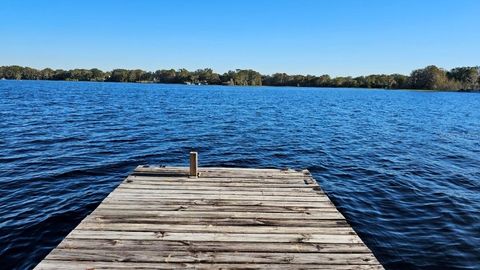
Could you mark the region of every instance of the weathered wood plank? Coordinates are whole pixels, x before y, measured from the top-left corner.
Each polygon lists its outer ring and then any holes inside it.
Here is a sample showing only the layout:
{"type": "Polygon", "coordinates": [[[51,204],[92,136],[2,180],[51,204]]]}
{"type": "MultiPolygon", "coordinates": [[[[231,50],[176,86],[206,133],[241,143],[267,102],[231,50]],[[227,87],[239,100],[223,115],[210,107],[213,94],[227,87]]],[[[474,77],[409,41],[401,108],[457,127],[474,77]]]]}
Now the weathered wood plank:
{"type": "Polygon", "coordinates": [[[124,216],[133,217],[155,217],[159,218],[168,217],[179,217],[212,218],[256,218],[260,216],[267,219],[291,219],[312,220],[335,219],[343,219],[343,216],[338,212],[325,212],[321,214],[318,212],[311,214],[308,212],[302,213],[290,212],[286,213],[282,212],[278,213],[258,212],[236,212],[216,211],[218,212],[210,211],[166,211],[144,210],[129,210],[123,209],[120,211],[113,209],[98,208],[95,212],[96,215],[103,216],[116,216],[120,217],[124,216]]]}
{"type": "Polygon", "coordinates": [[[140,185],[155,185],[156,190],[164,186],[168,188],[169,186],[182,187],[238,187],[258,189],[263,188],[283,188],[287,189],[294,188],[318,188],[318,184],[306,184],[302,181],[303,182],[289,183],[273,182],[267,183],[245,182],[247,183],[241,182],[213,182],[199,181],[193,184],[190,182],[173,182],[175,181],[164,182],[152,180],[134,180],[132,181],[126,181],[123,183],[134,183],[140,185]]]}
{"type": "Polygon", "coordinates": [[[138,181],[149,181],[155,183],[233,183],[258,184],[256,185],[265,184],[316,184],[311,177],[307,177],[309,178],[304,177],[292,178],[287,177],[283,178],[269,178],[265,179],[245,178],[192,178],[180,177],[178,178],[161,176],[149,175],[129,175],[125,182],[138,181]]]}
{"type": "Polygon", "coordinates": [[[246,211],[255,212],[280,213],[306,213],[313,214],[317,211],[319,215],[324,212],[337,212],[337,210],[330,205],[326,204],[322,207],[292,207],[270,206],[257,206],[253,205],[248,207],[242,206],[230,206],[208,205],[193,205],[183,204],[171,205],[153,204],[145,201],[133,203],[123,203],[115,201],[111,202],[103,202],[97,209],[105,209],[132,210],[136,209],[141,210],[176,211],[204,211],[227,212],[248,212],[246,211]]]}
{"type": "Polygon", "coordinates": [[[153,205],[174,205],[179,207],[182,205],[201,205],[224,206],[267,206],[290,207],[307,207],[318,208],[330,205],[333,205],[329,200],[317,202],[310,202],[286,201],[270,201],[248,200],[232,200],[210,199],[182,199],[152,198],[118,197],[113,198],[107,197],[102,203],[124,203],[131,204],[135,203],[142,204],[150,203],[153,205]]]}
{"type": "MultiPolygon", "coordinates": [[[[218,181],[223,179],[226,180],[235,180],[233,179],[244,181],[242,180],[249,181],[257,180],[260,181],[270,181],[268,180],[278,181],[282,180],[287,181],[291,181],[299,179],[308,178],[312,178],[311,175],[295,174],[282,173],[274,174],[248,173],[242,173],[240,174],[232,172],[233,173],[225,173],[223,177],[210,177],[206,175],[204,171],[199,172],[204,174],[201,178],[205,181],[218,181]]],[[[183,174],[180,173],[173,176],[170,174],[165,174],[162,172],[157,173],[155,172],[142,172],[136,171],[128,177],[134,178],[138,177],[143,178],[158,178],[162,179],[173,178],[177,178],[181,180],[185,180],[189,179],[189,173],[183,174]]]]}
{"type": "Polygon", "coordinates": [[[48,260],[67,260],[80,261],[84,260],[113,262],[120,261],[153,262],[167,262],[178,263],[183,262],[196,263],[258,263],[262,264],[277,263],[310,264],[327,264],[331,265],[340,264],[354,264],[361,265],[378,264],[373,254],[365,253],[286,253],[254,252],[197,252],[167,251],[136,251],[124,250],[120,251],[86,250],[75,250],[58,248],[52,251],[48,256],[48,260]]]}
{"type": "Polygon", "coordinates": [[[370,253],[371,251],[363,244],[323,243],[325,244],[315,243],[289,243],[267,242],[256,242],[252,243],[246,242],[215,242],[193,241],[177,241],[159,240],[155,241],[149,240],[133,240],[77,239],[66,238],[58,247],[68,249],[75,249],[112,250],[116,249],[121,250],[141,250],[183,251],[206,252],[222,251],[227,252],[257,252],[261,251],[266,252],[275,252],[304,253],[309,252],[316,253],[320,252],[329,253],[370,253]]]}
{"type": "Polygon", "coordinates": [[[188,189],[180,189],[164,188],[164,186],[160,189],[155,190],[153,186],[137,186],[123,185],[123,186],[116,188],[120,191],[131,192],[154,193],[161,194],[163,193],[176,194],[219,194],[229,195],[227,194],[240,195],[249,195],[272,196],[296,196],[317,197],[324,194],[321,192],[316,191],[288,190],[275,190],[261,189],[243,190],[219,188],[201,189],[203,188],[195,189],[192,188],[188,189]]]}
{"type": "Polygon", "coordinates": [[[307,171],[265,169],[199,168],[199,178],[189,178],[189,168],[169,167],[165,168],[138,166],[133,175],[129,176],[87,217],[38,265],[36,269],[244,269],[339,269],[347,270],[384,269],[307,171]]]}
{"type": "MultiPolygon", "coordinates": [[[[232,180],[235,179],[239,180],[243,179],[256,180],[265,180],[272,179],[276,181],[282,179],[286,180],[291,179],[298,179],[310,177],[308,176],[300,174],[269,173],[262,174],[246,173],[234,173],[210,172],[204,172],[200,171],[199,175],[202,179],[206,179],[216,181],[223,179],[228,179],[232,180]]],[[[161,172],[159,173],[155,172],[151,172],[135,171],[132,176],[137,177],[176,177],[183,178],[188,177],[188,173],[167,173],[161,172]]]]}
{"type": "MultiPolygon", "coordinates": [[[[87,220],[82,222],[81,227],[84,230],[95,230],[104,231],[108,230],[117,231],[129,231],[152,232],[183,232],[192,233],[197,232],[220,233],[235,233],[240,234],[244,233],[249,234],[270,234],[274,233],[287,234],[303,234],[307,232],[306,228],[301,226],[297,227],[269,226],[256,227],[246,226],[235,226],[195,225],[177,225],[165,224],[127,223],[105,223],[87,220]]],[[[308,233],[324,234],[329,235],[357,235],[350,227],[316,227],[314,228],[308,228],[308,233]]]]}
{"type": "MultiPolygon", "coordinates": [[[[274,186],[273,187],[264,185],[246,186],[241,184],[233,186],[227,185],[203,185],[179,184],[173,183],[175,184],[157,183],[153,184],[134,181],[128,183],[124,183],[118,188],[143,189],[150,189],[173,190],[203,190],[226,191],[256,191],[279,192],[283,192],[287,191],[298,192],[304,194],[311,194],[313,186],[303,185],[294,186],[290,185],[278,187],[274,186]]],[[[323,195],[322,190],[318,189],[317,192],[322,192],[323,195]]]]}
{"type": "MultiPolygon", "coordinates": [[[[253,180],[254,179],[262,180],[273,179],[290,179],[310,177],[300,174],[295,174],[273,173],[256,174],[252,173],[235,173],[211,172],[205,172],[199,171],[199,177],[206,179],[212,180],[229,179],[249,179],[253,180]]],[[[183,173],[168,173],[160,172],[162,173],[153,172],[135,171],[132,176],[139,176],[162,177],[188,177],[188,172],[187,174],[183,173]]]]}
{"type": "Polygon", "coordinates": [[[351,243],[363,243],[357,235],[331,235],[316,233],[289,234],[281,233],[270,234],[228,233],[204,233],[150,232],[124,231],[114,231],[106,230],[100,231],[79,229],[77,228],[67,236],[72,239],[107,239],[114,240],[118,239],[133,240],[158,240],[160,239],[174,241],[201,241],[224,242],[271,242],[273,238],[278,243],[342,243],[346,244],[351,243]]]}
{"type": "Polygon", "coordinates": [[[208,194],[202,195],[188,194],[157,194],[154,192],[149,193],[119,190],[107,196],[110,198],[129,197],[141,198],[156,199],[205,199],[234,200],[242,201],[245,200],[249,201],[253,200],[264,201],[286,201],[309,202],[323,202],[328,201],[328,197],[322,197],[284,196],[273,196],[251,195],[226,195],[220,194],[216,195],[208,194]]]}
{"type": "Polygon", "coordinates": [[[73,262],[69,260],[44,260],[36,269],[42,270],[52,269],[63,270],[84,270],[88,269],[103,270],[123,269],[142,270],[161,269],[165,270],[176,269],[196,269],[200,270],[223,269],[241,270],[246,269],[270,269],[274,270],[309,269],[316,269],[323,270],[327,269],[338,270],[379,270],[384,269],[379,265],[333,265],[325,264],[321,265],[311,264],[282,264],[278,263],[272,264],[248,264],[237,264],[203,263],[149,263],[127,262],[113,262],[91,261],[77,261],[73,262]]]}
{"type": "MultiPolygon", "coordinates": [[[[238,168],[221,168],[210,167],[206,168],[199,168],[199,173],[204,177],[212,177],[212,175],[225,175],[228,177],[240,176],[239,177],[247,176],[251,175],[256,177],[259,176],[263,176],[276,175],[293,177],[296,176],[304,176],[308,173],[301,171],[290,170],[268,169],[260,169],[238,168]]],[[[159,174],[172,173],[183,174],[188,175],[189,171],[189,168],[173,167],[148,167],[138,166],[135,170],[135,172],[154,173],[161,173],[159,174]]]]}
{"type": "MultiPolygon", "coordinates": [[[[162,224],[183,224],[206,225],[227,225],[250,226],[298,226],[311,227],[350,226],[344,219],[316,220],[303,220],[281,219],[250,218],[204,218],[182,217],[164,217],[161,221],[162,224]]],[[[144,223],[149,224],[154,223],[159,223],[159,219],[156,217],[147,217],[109,216],[93,215],[95,216],[87,217],[103,222],[114,223],[118,222],[135,223],[144,223]]]]}
{"type": "MultiPolygon", "coordinates": [[[[224,167],[203,167],[198,169],[202,172],[210,171],[237,172],[251,172],[255,173],[255,172],[259,173],[268,172],[297,172],[290,170],[283,170],[275,168],[242,168],[232,167],[228,168],[224,167]]],[[[188,172],[188,167],[164,166],[139,165],[135,169],[135,171],[145,171],[166,172],[188,172]]]]}
{"type": "Polygon", "coordinates": [[[283,196],[306,197],[313,197],[318,198],[319,193],[313,192],[300,192],[288,190],[289,191],[268,191],[254,190],[250,191],[224,190],[195,190],[191,189],[187,190],[165,189],[159,189],[155,190],[151,188],[131,188],[127,186],[122,186],[115,189],[119,192],[127,193],[129,192],[133,193],[150,194],[189,194],[212,195],[238,195],[261,196],[283,196]]]}

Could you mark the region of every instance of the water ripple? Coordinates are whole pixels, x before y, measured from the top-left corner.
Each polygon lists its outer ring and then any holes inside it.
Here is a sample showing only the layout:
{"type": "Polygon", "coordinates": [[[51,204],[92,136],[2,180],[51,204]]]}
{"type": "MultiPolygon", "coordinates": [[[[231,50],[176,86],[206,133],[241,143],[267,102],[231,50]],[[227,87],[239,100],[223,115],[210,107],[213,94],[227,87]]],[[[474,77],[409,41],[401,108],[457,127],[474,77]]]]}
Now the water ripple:
{"type": "Polygon", "coordinates": [[[206,166],[308,168],[343,214],[387,269],[478,269],[480,263],[480,100],[477,94],[402,91],[253,87],[184,86],[177,85],[11,81],[1,81],[0,86],[0,239],[0,264],[3,269],[31,269],[87,215],[139,164],[187,165],[187,153],[194,149],[200,151],[200,164],[206,166]]]}

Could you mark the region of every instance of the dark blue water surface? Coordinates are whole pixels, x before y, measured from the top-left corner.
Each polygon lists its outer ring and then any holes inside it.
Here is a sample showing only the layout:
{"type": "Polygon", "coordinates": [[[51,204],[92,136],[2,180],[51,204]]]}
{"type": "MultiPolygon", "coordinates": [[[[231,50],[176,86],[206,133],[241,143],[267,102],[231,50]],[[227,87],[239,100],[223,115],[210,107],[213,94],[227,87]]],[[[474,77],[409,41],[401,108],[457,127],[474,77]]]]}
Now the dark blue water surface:
{"type": "Polygon", "coordinates": [[[480,269],[480,94],[376,90],[251,87],[191,86],[175,85],[17,81],[0,81],[0,269],[28,269],[33,267],[53,248],[89,213],[139,164],[186,165],[188,152],[193,149],[200,151],[200,166],[271,167],[308,168],[355,229],[387,269],[480,269]]]}

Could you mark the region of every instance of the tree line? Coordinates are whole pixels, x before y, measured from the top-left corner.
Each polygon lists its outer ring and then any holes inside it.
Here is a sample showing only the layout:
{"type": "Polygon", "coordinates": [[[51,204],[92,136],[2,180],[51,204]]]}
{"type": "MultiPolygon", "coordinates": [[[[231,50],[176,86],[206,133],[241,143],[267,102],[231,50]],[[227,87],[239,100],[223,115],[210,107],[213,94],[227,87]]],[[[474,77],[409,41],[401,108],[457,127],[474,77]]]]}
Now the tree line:
{"type": "Polygon", "coordinates": [[[184,69],[167,69],[151,72],[138,69],[131,70],[125,69],[116,69],[105,72],[99,69],[77,69],[67,70],[46,68],[41,70],[28,67],[14,66],[0,66],[0,79],[25,80],[51,80],[113,82],[141,82],[164,83],[191,84],[231,85],[250,86],[257,86],[261,85],[272,86],[328,87],[384,88],[389,89],[419,89],[442,90],[480,90],[480,67],[459,67],[447,70],[432,65],[412,71],[409,76],[399,74],[358,76],[359,77],[331,77],[327,75],[316,76],[312,75],[291,75],[284,73],[277,73],[270,75],[263,75],[256,71],[248,69],[239,69],[219,74],[208,68],[191,71],[184,69]]]}

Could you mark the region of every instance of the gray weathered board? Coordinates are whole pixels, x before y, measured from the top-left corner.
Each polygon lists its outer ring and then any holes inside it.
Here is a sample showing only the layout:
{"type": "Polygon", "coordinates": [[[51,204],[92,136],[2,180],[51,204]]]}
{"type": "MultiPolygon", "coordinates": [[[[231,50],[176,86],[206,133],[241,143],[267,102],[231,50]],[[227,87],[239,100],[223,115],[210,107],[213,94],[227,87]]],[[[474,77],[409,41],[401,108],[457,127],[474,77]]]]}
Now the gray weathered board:
{"type": "Polygon", "coordinates": [[[34,269],[170,269],[174,268],[215,269],[384,269],[349,225],[307,171],[263,169],[215,168],[199,168],[199,178],[188,178],[189,168],[140,166],[129,176],[34,269]]]}

